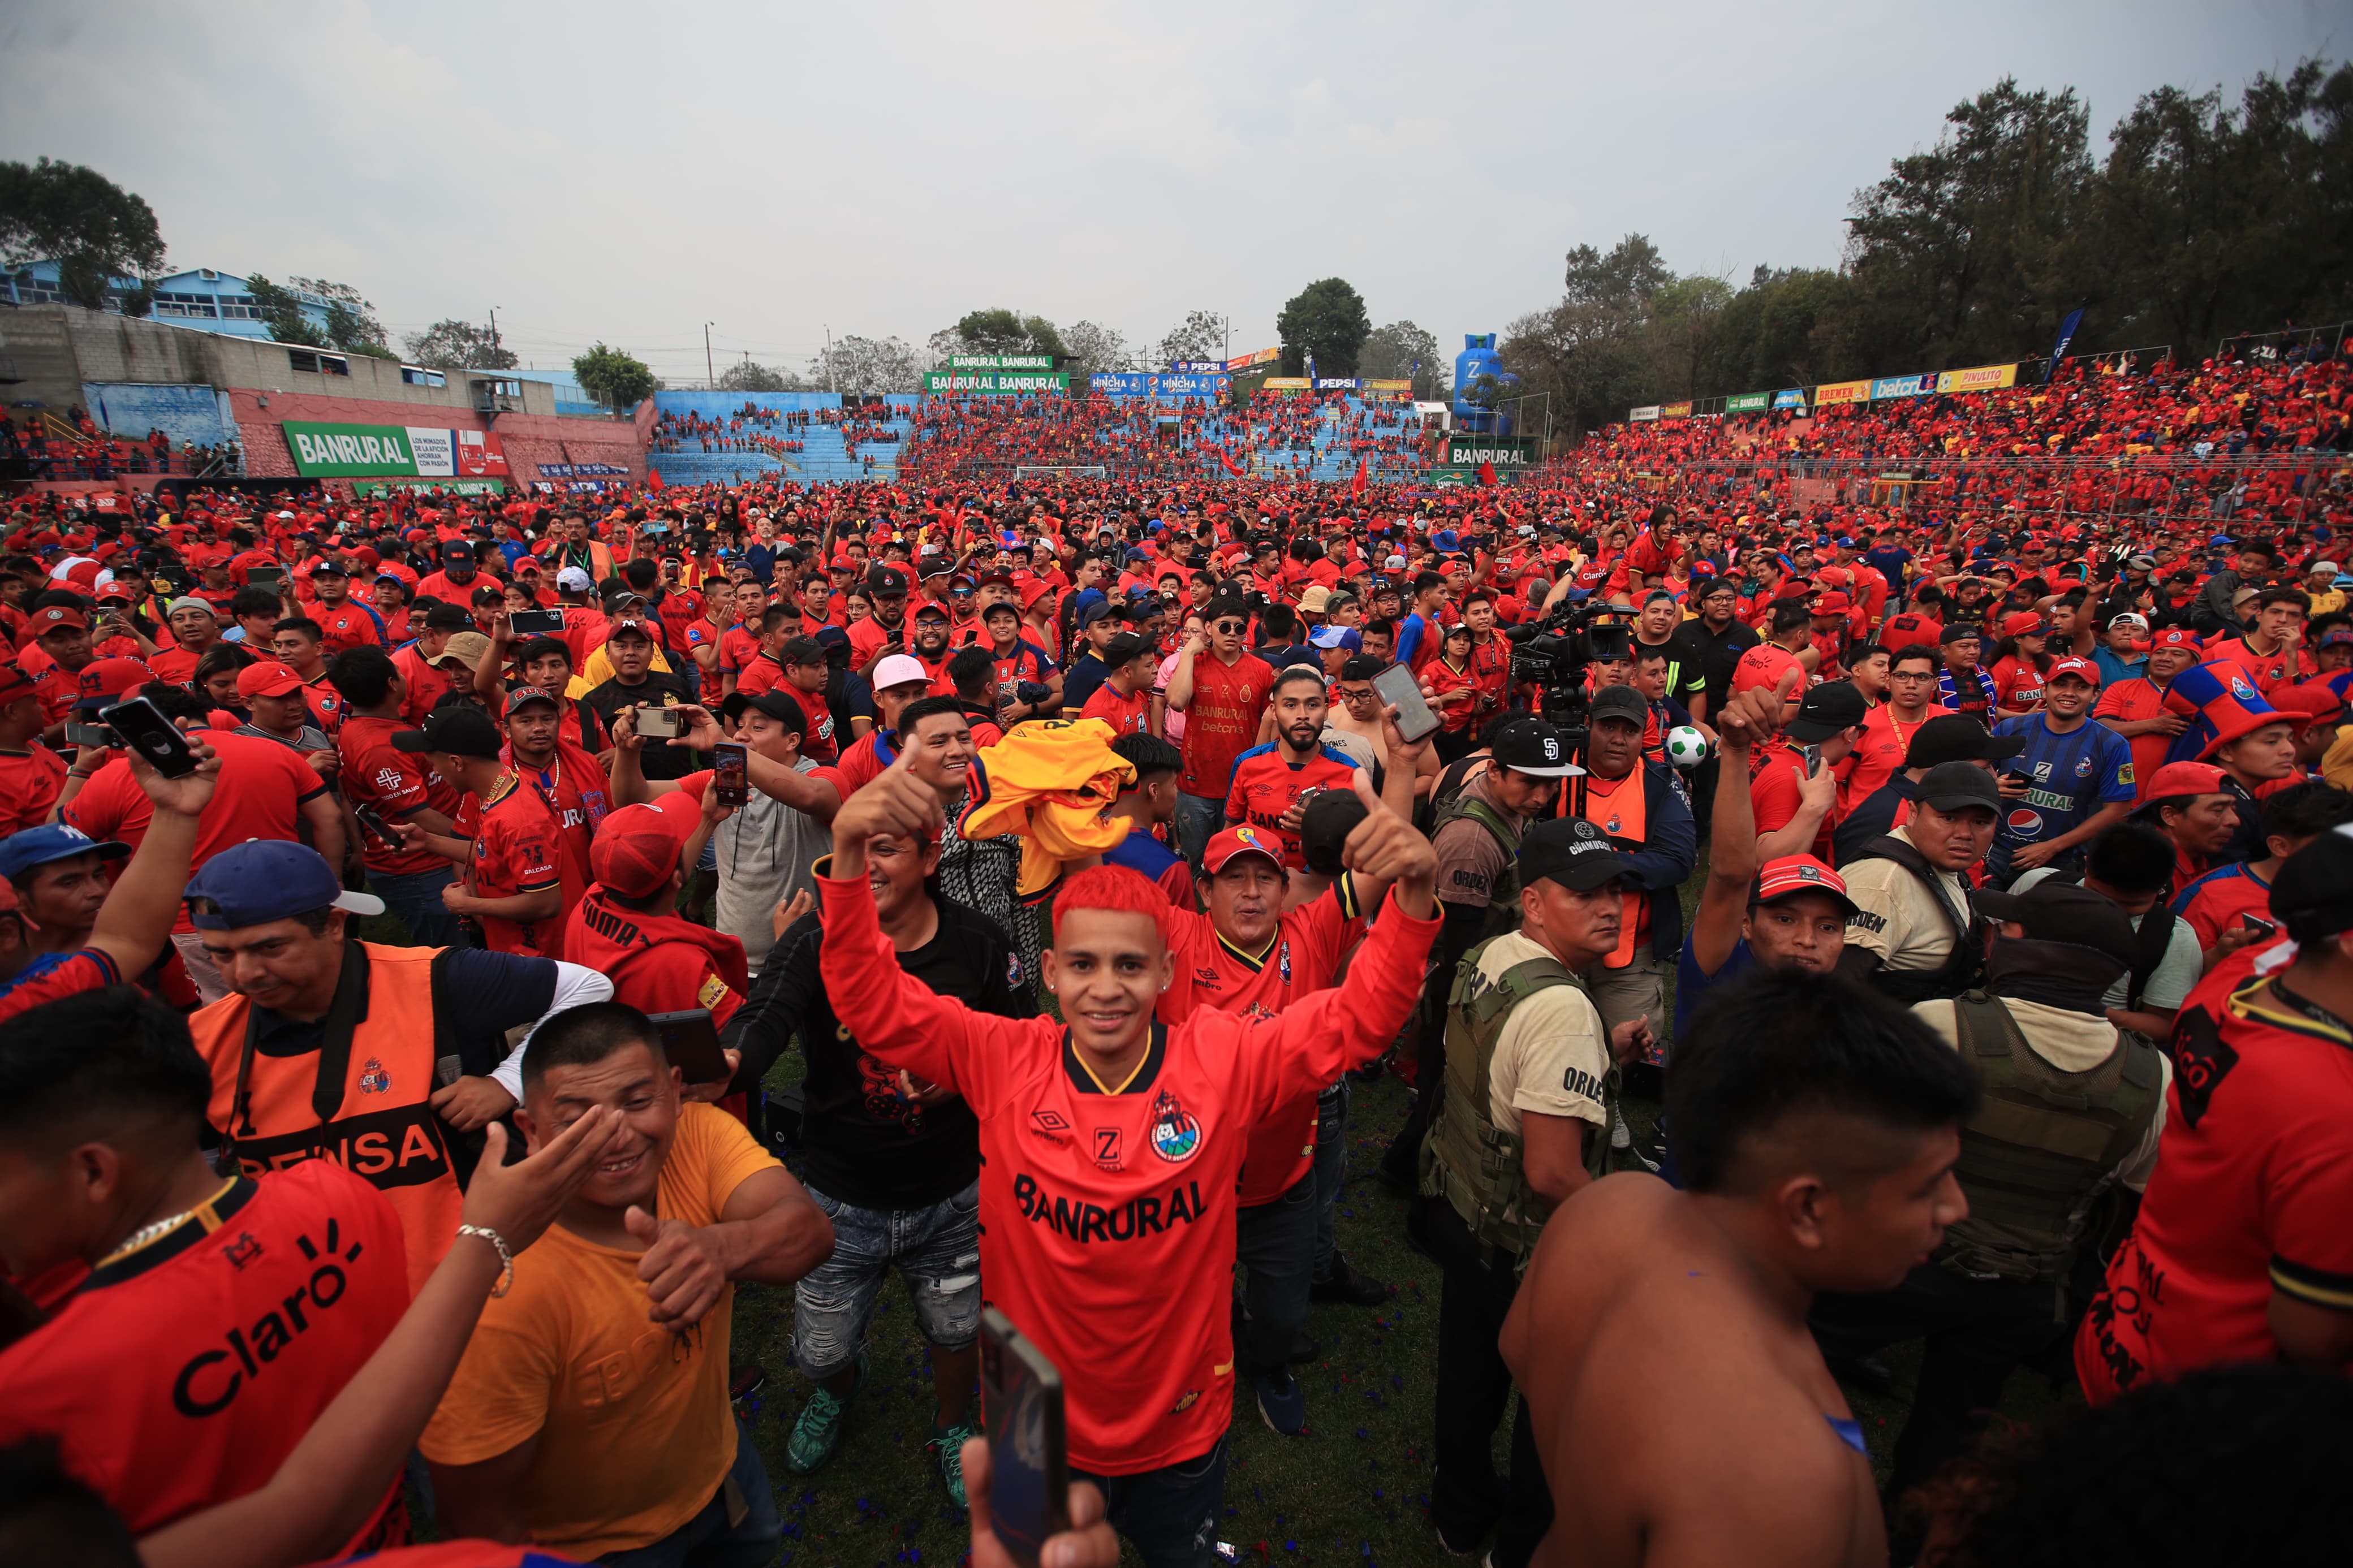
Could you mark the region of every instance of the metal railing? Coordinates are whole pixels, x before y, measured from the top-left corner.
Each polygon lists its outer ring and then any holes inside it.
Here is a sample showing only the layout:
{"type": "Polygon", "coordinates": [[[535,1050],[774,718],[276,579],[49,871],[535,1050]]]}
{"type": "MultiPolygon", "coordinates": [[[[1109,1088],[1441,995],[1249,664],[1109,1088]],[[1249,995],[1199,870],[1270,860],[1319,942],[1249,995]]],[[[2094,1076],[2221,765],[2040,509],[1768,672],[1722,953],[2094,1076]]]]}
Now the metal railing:
{"type": "Polygon", "coordinates": [[[2215,358],[2226,361],[2242,358],[2269,363],[2284,362],[2299,350],[2308,351],[2326,344],[2326,356],[2316,356],[2307,352],[2305,358],[2333,356],[2341,352],[2348,331],[2353,331],[2353,321],[2341,321],[2333,325],[2287,329],[2264,334],[2243,334],[2221,340],[2215,352],[2215,358]]]}

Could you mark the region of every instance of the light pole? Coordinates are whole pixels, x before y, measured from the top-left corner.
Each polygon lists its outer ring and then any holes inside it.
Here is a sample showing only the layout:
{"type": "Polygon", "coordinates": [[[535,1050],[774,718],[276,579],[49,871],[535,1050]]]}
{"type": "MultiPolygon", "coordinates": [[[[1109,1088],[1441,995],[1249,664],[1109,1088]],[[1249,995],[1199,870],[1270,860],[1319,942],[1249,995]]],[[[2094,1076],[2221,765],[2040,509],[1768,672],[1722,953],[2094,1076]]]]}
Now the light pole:
{"type": "Polygon", "coordinates": [[[492,359],[495,363],[500,357],[500,348],[498,329],[496,318],[498,307],[491,307],[490,310],[490,322],[492,340],[492,359]]]}
{"type": "Polygon", "coordinates": [[[703,335],[705,336],[707,384],[711,388],[715,389],[715,368],[713,364],[710,335],[710,328],[716,323],[706,321],[703,325],[703,335]]]}

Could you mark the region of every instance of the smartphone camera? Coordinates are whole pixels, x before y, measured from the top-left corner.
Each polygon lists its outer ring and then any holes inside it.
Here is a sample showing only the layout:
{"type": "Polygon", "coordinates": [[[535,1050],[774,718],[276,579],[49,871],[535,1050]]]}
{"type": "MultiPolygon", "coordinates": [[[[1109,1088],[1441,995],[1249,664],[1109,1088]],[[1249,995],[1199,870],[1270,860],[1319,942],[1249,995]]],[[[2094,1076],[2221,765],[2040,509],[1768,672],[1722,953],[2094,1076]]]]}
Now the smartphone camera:
{"type": "Polygon", "coordinates": [[[680,717],[673,710],[667,708],[644,707],[638,710],[635,721],[636,732],[643,738],[676,738],[681,732],[680,717]]]}

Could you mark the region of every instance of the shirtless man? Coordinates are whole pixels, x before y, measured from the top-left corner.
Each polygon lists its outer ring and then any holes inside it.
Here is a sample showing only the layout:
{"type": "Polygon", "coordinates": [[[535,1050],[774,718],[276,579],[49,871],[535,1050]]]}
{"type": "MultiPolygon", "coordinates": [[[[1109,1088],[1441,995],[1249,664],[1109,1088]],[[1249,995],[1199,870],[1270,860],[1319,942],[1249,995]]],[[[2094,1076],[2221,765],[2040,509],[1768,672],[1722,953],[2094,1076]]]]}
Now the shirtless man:
{"type": "Polygon", "coordinates": [[[1970,1068],[1905,1009],[1832,976],[1781,971],[1751,977],[1740,1007],[1710,1007],[1677,1047],[1667,1078],[1667,1119],[1684,1191],[1637,1172],[1593,1184],[1564,1202],[1544,1232],[1501,1335],[1501,1349],[1530,1408],[1535,1442],[1560,1511],[1537,1561],[1588,1568],[1742,1563],[1746,1568],[1878,1568],[1888,1561],[1882,1510],[1862,1433],[1808,1330],[1806,1313],[1814,1292],[1887,1290],[1928,1257],[1968,1207],[1954,1176],[1961,1122],[1975,1111],[1979,1093],[1970,1068]]]}
{"type": "MultiPolygon", "coordinates": [[[[1385,666],[1382,661],[1359,655],[1348,658],[1332,686],[1332,703],[1328,709],[1323,736],[1324,743],[1345,752],[1366,769],[1385,774],[1389,754],[1383,701],[1373,685],[1373,678],[1385,666]]],[[[1417,800],[1427,799],[1441,770],[1434,746],[1423,748],[1415,763],[1416,777],[1413,795],[1417,800]]]]}

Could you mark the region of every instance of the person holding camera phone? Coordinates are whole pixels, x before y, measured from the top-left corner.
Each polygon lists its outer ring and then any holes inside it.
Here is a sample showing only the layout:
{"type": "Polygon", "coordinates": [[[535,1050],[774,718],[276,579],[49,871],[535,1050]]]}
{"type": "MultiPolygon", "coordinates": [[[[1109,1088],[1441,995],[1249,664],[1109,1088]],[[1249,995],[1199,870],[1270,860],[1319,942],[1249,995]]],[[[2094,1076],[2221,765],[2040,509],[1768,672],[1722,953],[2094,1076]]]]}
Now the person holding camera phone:
{"type": "MultiPolygon", "coordinates": [[[[611,679],[587,691],[578,700],[594,710],[608,736],[625,710],[659,710],[693,702],[684,679],[677,674],[651,668],[656,645],[654,633],[642,616],[626,616],[613,621],[604,649],[615,672],[611,679]]],[[[664,750],[643,758],[648,777],[672,781],[689,769],[692,760],[681,752],[664,750]]]]}

